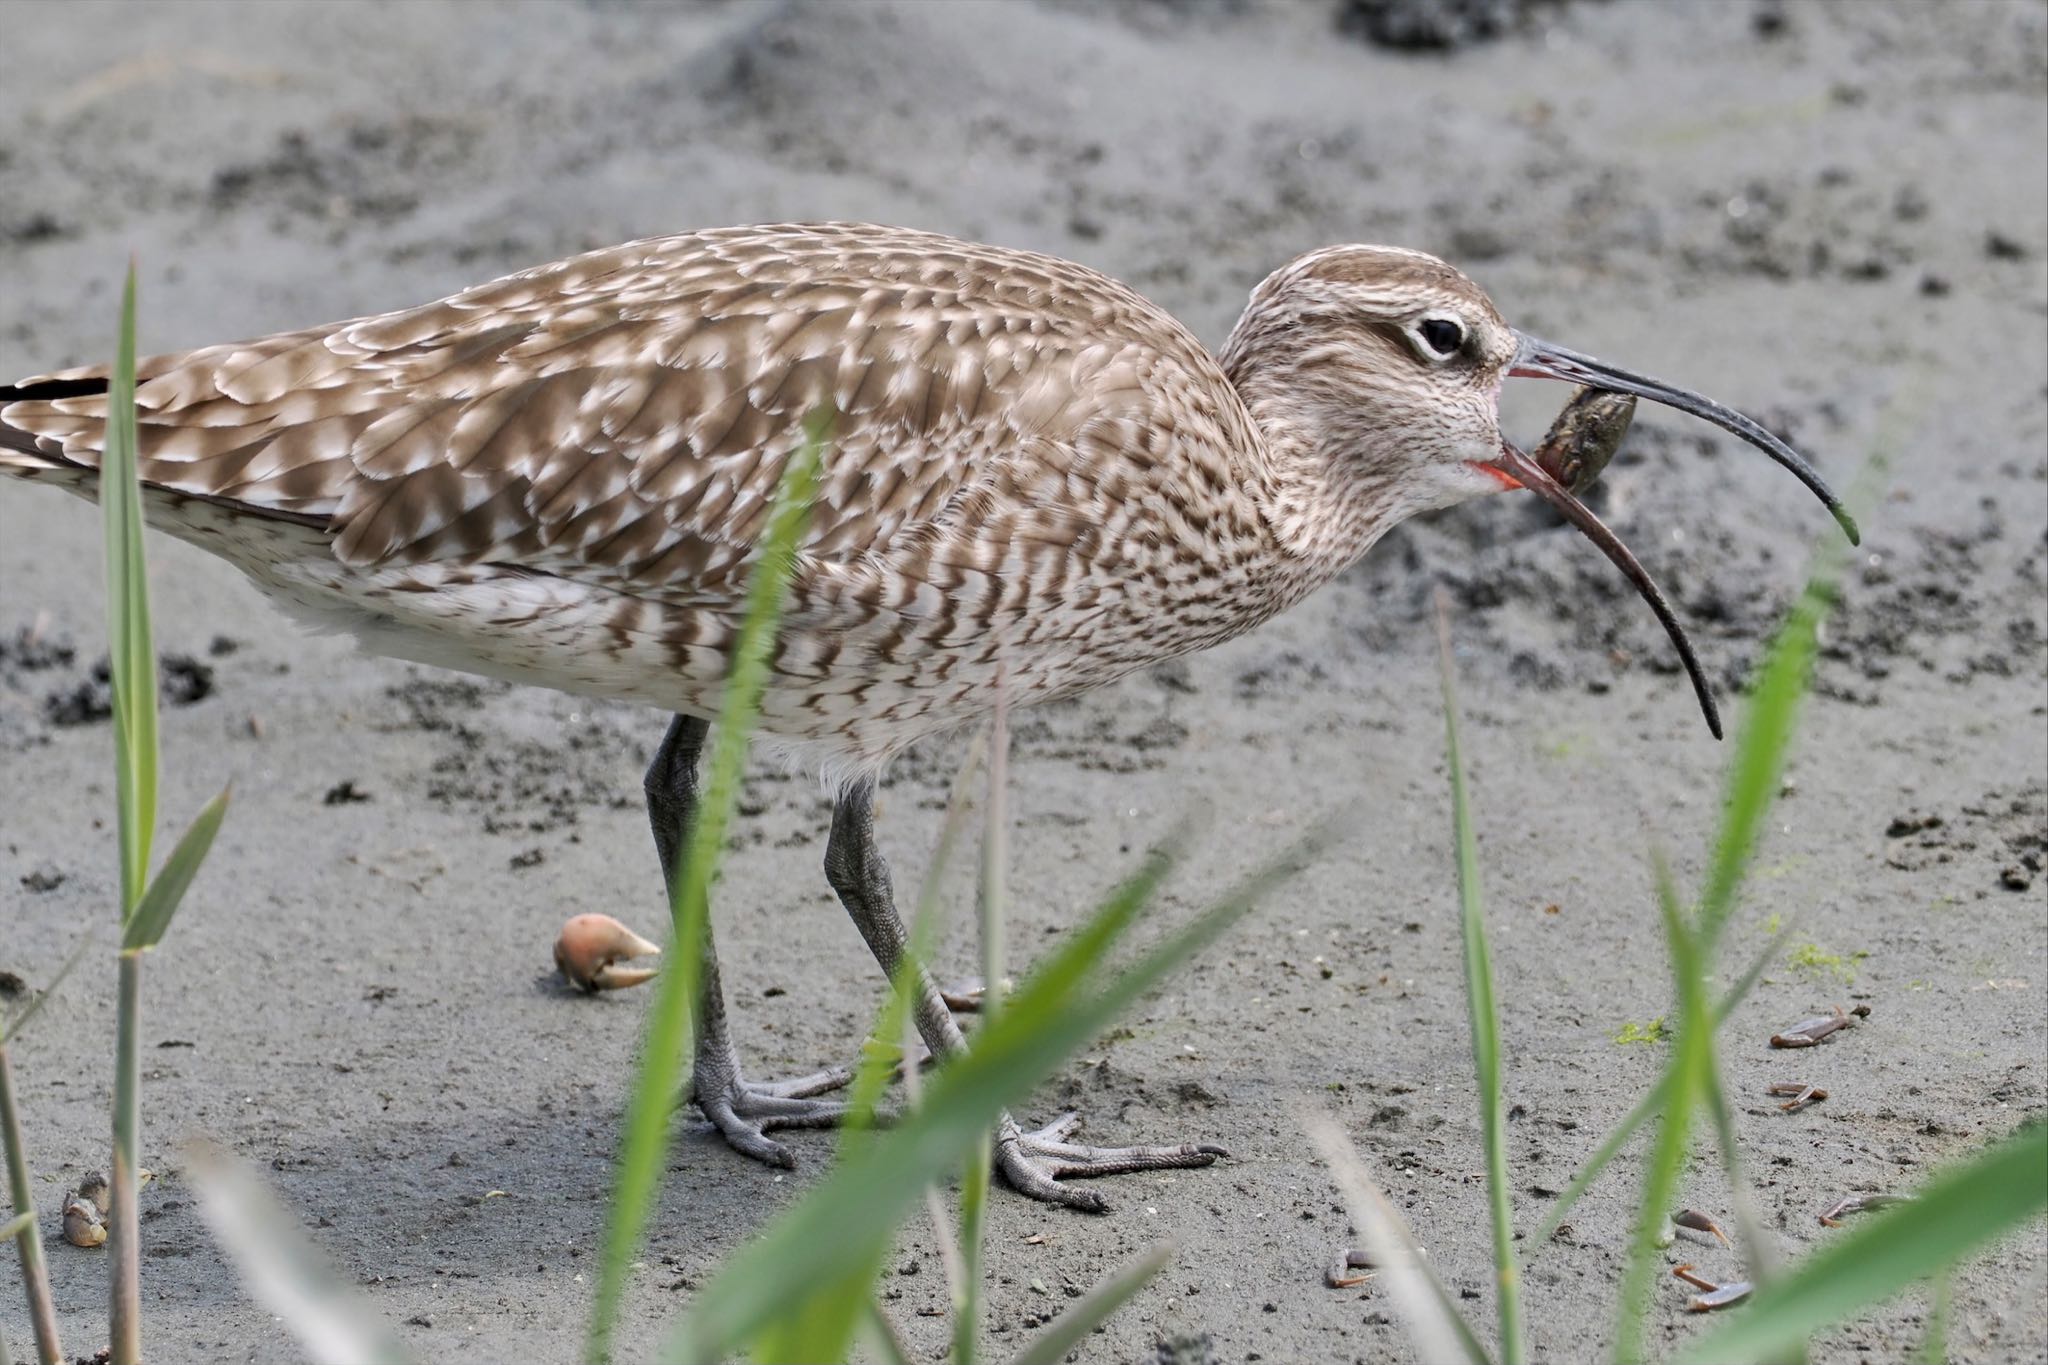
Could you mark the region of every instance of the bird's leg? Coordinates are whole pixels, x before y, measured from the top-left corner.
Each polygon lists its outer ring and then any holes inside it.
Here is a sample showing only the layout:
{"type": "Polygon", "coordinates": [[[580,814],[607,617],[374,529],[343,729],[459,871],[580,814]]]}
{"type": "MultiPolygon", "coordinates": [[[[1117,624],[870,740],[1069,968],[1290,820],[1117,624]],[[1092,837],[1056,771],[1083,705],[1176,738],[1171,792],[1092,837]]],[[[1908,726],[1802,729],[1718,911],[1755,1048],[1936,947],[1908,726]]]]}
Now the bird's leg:
{"type": "MultiPolygon", "coordinates": [[[[1041,1130],[1026,1132],[1005,1112],[997,1128],[996,1167],[1012,1187],[1031,1198],[1099,1213],[1109,1206],[1098,1192],[1062,1185],[1062,1179],[1208,1165],[1228,1152],[1210,1143],[1107,1148],[1065,1142],[1081,1121],[1077,1115],[1067,1114],[1041,1130]]],[[[841,789],[835,808],[825,860],[827,876],[886,975],[893,979],[906,947],[907,935],[895,908],[888,868],[873,835],[873,781],[859,778],[841,789]]],[[[942,1059],[967,1047],[967,1042],[931,977],[920,962],[912,1010],[925,1046],[942,1059]]]]}
{"type": "MultiPolygon", "coordinates": [[[[786,1147],[765,1136],[769,1129],[831,1126],[845,1114],[845,1104],[811,1097],[847,1085],[851,1072],[839,1067],[783,1082],[757,1083],[742,1077],[725,1016],[721,976],[708,920],[703,931],[698,1014],[691,1099],[734,1149],[773,1166],[792,1167],[795,1159],[786,1147]]],[[[646,772],[645,789],[651,827],[672,901],[679,858],[697,800],[696,766],[709,725],[703,720],[676,715],[646,772]]]]}

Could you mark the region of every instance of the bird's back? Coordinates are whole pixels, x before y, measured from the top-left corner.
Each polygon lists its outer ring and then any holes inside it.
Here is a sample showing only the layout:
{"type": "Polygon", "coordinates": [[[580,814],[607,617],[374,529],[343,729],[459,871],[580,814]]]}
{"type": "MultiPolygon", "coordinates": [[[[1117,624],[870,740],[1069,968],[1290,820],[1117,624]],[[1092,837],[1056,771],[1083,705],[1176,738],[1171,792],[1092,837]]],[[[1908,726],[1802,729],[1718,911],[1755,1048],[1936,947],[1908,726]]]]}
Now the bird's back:
{"type": "MultiPolygon", "coordinates": [[[[402,615],[391,599],[415,583],[445,612],[477,581],[533,578],[502,611],[471,603],[437,646],[389,650],[462,666],[471,636],[568,594],[608,619],[660,617],[667,667],[722,674],[722,650],[779,474],[813,410],[837,412],[782,653],[795,675],[871,689],[875,668],[970,656],[1061,693],[1229,632],[1212,576],[1257,550],[1258,442],[1241,404],[1207,351],[1174,319],[1116,281],[1065,260],[894,228],[829,223],[726,229],[635,242],[521,272],[414,309],[146,360],[140,367],[141,469],[172,529],[236,560],[275,591],[278,559],[296,559],[301,594],[354,593],[348,609],[402,615]]],[[[104,435],[104,368],[41,376],[0,393],[0,471],[79,483],[96,467],[104,435]]],[[[642,687],[534,675],[532,680],[670,704],[642,687]]],[[[571,646],[530,633],[515,653],[556,658],[571,646]]],[[[498,658],[488,670],[529,677],[534,669],[498,658]]]]}

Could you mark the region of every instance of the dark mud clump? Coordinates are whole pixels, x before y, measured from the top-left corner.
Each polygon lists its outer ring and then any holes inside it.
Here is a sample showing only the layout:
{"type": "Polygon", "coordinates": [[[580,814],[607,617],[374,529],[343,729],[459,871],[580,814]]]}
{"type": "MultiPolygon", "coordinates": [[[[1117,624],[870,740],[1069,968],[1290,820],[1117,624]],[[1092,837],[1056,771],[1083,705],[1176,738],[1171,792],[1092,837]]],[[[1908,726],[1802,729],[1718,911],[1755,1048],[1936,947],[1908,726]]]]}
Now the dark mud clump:
{"type": "Polygon", "coordinates": [[[76,656],[75,646],[66,638],[48,635],[39,625],[17,627],[10,637],[0,638],[0,682],[16,687],[23,686],[23,675],[72,666],[76,656]]]}
{"type": "Polygon", "coordinates": [[[456,677],[419,676],[385,690],[404,712],[391,726],[438,736],[440,751],[425,772],[425,796],[443,807],[472,809],[486,833],[541,832],[577,825],[585,808],[625,808],[638,803],[638,783],[632,780],[645,758],[644,739],[637,731],[644,711],[622,704],[585,701],[557,703],[535,733],[523,734],[484,715],[491,702],[512,690],[507,684],[456,677]]]}
{"type": "Polygon", "coordinates": [[[2033,781],[2014,792],[1991,788],[1979,799],[1964,804],[1952,816],[1939,811],[1908,810],[1892,817],[1886,828],[1886,865],[1900,871],[1912,871],[1968,860],[1982,865],[1983,873],[1970,879],[1980,895],[1994,887],[2026,891],[2048,866],[2048,787],[2033,781]]]}
{"type": "Polygon", "coordinates": [[[482,743],[482,733],[459,718],[483,709],[487,692],[497,696],[508,690],[505,684],[483,682],[462,676],[416,676],[403,683],[386,688],[385,694],[403,710],[406,719],[399,726],[431,733],[449,733],[466,746],[482,743]]]}
{"type": "MultiPolygon", "coordinates": [[[[103,655],[94,665],[88,678],[52,692],[45,699],[44,714],[49,723],[62,728],[107,721],[112,715],[112,691],[109,660],[103,655]]],[[[214,669],[188,655],[174,653],[159,655],[158,686],[161,703],[176,707],[190,706],[210,696],[214,690],[214,669]]]]}
{"type": "Polygon", "coordinates": [[[1361,38],[1376,45],[1404,51],[1450,52],[1522,31],[1535,22],[1537,11],[1557,12],[1567,0],[1347,0],[1338,11],[1337,22],[1340,32],[1361,38]]]}

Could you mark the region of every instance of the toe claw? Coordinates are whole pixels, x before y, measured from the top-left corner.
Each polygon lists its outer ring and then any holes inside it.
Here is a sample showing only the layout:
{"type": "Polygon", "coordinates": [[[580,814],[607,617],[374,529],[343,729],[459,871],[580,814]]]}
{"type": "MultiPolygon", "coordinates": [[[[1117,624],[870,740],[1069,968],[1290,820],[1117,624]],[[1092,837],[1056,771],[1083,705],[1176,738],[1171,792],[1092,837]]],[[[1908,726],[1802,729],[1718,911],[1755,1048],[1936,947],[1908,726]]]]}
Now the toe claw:
{"type": "Polygon", "coordinates": [[[766,1136],[764,1125],[752,1122],[738,1114],[730,1103],[721,1102],[705,1106],[700,1100],[700,1107],[712,1125],[730,1146],[744,1155],[776,1168],[793,1169],[796,1164],[795,1156],[787,1147],[766,1136]]]}
{"type": "Polygon", "coordinates": [[[769,1130],[836,1126],[844,1120],[848,1106],[840,1101],[811,1098],[820,1092],[844,1085],[851,1077],[842,1067],[783,1082],[755,1083],[736,1076],[713,1088],[708,1098],[702,1089],[693,1090],[691,1101],[734,1150],[772,1166],[789,1170],[797,1164],[792,1151],[765,1135],[769,1130]]]}

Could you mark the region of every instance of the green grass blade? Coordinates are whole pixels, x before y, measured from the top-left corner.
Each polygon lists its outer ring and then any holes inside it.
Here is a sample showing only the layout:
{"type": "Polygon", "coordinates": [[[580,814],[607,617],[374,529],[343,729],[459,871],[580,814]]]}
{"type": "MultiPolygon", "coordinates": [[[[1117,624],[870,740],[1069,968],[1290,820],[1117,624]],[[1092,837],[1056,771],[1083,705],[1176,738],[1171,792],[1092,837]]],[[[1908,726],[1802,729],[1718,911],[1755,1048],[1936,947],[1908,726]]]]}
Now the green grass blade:
{"type": "Polygon", "coordinates": [[[204,807],[149,884],[140,903],[125,925],[121,947],[124,952],[144,951],[157,947],[215,838],[232,794],[228,787],[204,807]]]}
{"type": "Polygon", "coordinates": [[[251,1167],[211,1144],[196,1143],[187,1148],[187,1174],[198,1197],[199,1211],[255,1299],[280,1320],[311,1360],[336,1365],[396,1365],[409,1359],[380,1312],[342,1288],[349,1282],[318,1250],[251,1167]]]}
{"type": "Polygon", "coordinates": [[[1084,988],[1100,975],[1100,957],[1144,903],[1166,868],[1157,854],[1060,951],[1022,982],[994,1023],[978,1031],[973,1049],[939,1067],[928,1085],[924,1102],[893,1129],[853,1152],[802,1201],[734,1257],[702,1292],[661,1354],[665,1360],[706,1361],[724,1357],[780,1315],[800,1311],[788,1287],[831,1280],[849,1259],[866,1257],[868,1246],[848,1243],[848,1229],[894,1229],[934,1175],[958,1167],[972,1144],[981,1143],[1001,1110],[1025,1096],[1135,1001],[1240,919],[1258,896],[1299,867],[1328,841],[1324,830],[1297,844],[1190,923],[1173,932],[1092,995],[1084,988]]]}
{"type": "Polygon", "coordinates": [[[1501,1355],[1506,1365],[1519,1365],[1528,1358],[1520,1307],[1520,1274],[1515,1249],[1506,1154],[1506,1122],[1502,1091],[1502,1051],[1495,981],[1486,934],[1480,868],[1462,760],[1452,654],[1445,598],[1440,589],[1435,602],[1440,656],[1440,670],[1453,815],[1453,833],[1460,903],[1466,993],[1479,1103],[1492,1228],[1501,1355]]]}
{"type": "Polygon", "coordinates": [[[48,984],[25,1006],[10,1018],[0,1017],[0,1047],[10,1043],[19,1037],[29,1022],[36,1016],[94,944],[96,936],[89,932],[61,965],[48,984]]]}
{"type": "Polygon", "coordinates": [[[1834,586],[1845,554],[1841,547],[1828,541],[1814,554],[1806,587],[1769,648],[1744,715],[1742,728],[1729,770],[1723,809],[1715,850],[1699,904],[1702,954],[1710,963],[1721,932],[1732,911],[1768,812],[1780,789],[1783,770],[1802,701],[1809,686],[1818,647],[1818,628],[1834,599],[1834,586]]]}
{"type": "MultiPolygon", "coordinates": [[[[832,1254],[797,1275],[787,1264],[759,1251],[760,1243],[741,1253],[699,1301],[720,1308],[752,1309],[752,1319],[734,1319],[713,1345],[707,1340],[685,1350],[684,1359],[715,1359],[751,1341],[759,1359],[833,1359],[836,1339],[849,1326],[842,1311],[858,1279],[862,1302],[872,1293],[871,1269],[886,1249],[888,1233],[902,1218],[893,1198],[901,1194],[900,1184],[883,1191],[890,1198],[878,1201],[873,1177],[861,1174],[846,1188],[845,1197],[865,1211],[813,1216],[816,1228],[797,1239],[807,1251],[829,1243],[832,1254]],[[773,1288],[777,1276],[811,1287],[798,1299],[773,1288]],[[752,1303],[740,1304],[719,1287],[729,1281],[733,1291],[758,1290],[752,1303]],[[762,1255],[758,1273],[735,1273],[740,1260],[750,1254],[762,1255]]],[[[958,1116],[948,1110],[943,1086],[938,1099],[921,1105],[894,1130],[865,1141],[843,1140],[841,1158],[831,1177],[786,1219],[812,1209],[835,1187],[850,1172],[868,1172],[907,1144],[917,1144],[929,1126],[958,1116]]],[[[932,1154],[897,1174],[917,1187],[958,1165],[970,1145],[986,1141],[986,1134],[956,1133],[950,1147],[934,1139],[925,1148],[932,1154]]],[[[1077,991],[1087,964],[1061,962],[1057,956],[1034,984],[1067,1000],[1077,991]]],[[[1159,873],[1125,884],[1098,918],[1128,918],[1148,899],[1159,873]]],[[[988,1053],[989,1032],[982,1030],[972,1053],[938,1073],[957,1077],[956,1065],[973,1066],[988,1053]]],[[[906,961],[898,986],[906,988],[913,979],[906,961]]],[[[987,1110],[990,1124],[1010,1096],[987,1110]]],[[[716,1331],[719,1314],[711,1314],[716,1331]]]]}
{"type": "MultiPolygon", "coordinates": [[[[1549,1241],[1570,1211],[1645,1122],[1665,1108],[1672,1080],[1668,1071],[1660,1077],[1655,1087],[1616,1125],[1561,1194],[1535,1236],[1538,1246],[1549,1241]]],[[[1792,932],[1789,925],[1770,939],[1754,958],[1744,974],[1716,1005],[1714,1023],[1717,1030],[1752,989],[1792,932]]]]}
{"type": "Polygon", "coordinates": [[[786,1294],[791,1310],[764,1324],[750,1345],[750,1356],[759,1365],[813,1365],[817,1362],[849,1360],[851,1343],[858,1335],[869,1305],[873,1304],[890,1242],[889,1228],[847,1228],[842,1234],[842,1266],[835,1273],[786,1294]]]}
{"type": "Polygon", "coordinates": [[[814,499],[832,414],[822,411],[807,421],[805,441],[782,471],[722,698],[707,782],[686,840],[671,900],[672,934],[649,1017],[626,1114],[585,1356],[592,1363],[607,1360],[625,1280],[657,1196],[668,1153],[671,1123],[689,1054],[709,897],[737,796],[750,732],[767,682],[781,606],[814,499]]]}
{"type": "Polygon", "coordinates": [[[132,913],[143,895],[154,827],[158,760],[156,659],[152,643],[142,539],[143,518],[138,471],[138,426],[134,401],[135,384],[136,272],[131,262],[124,285],[116,364],[109,380],[105,448],[101,464],[100,495],[104,520],[110,671],[116,746],[117,793],[123,921],[132,913]]]}
{"type": "Polygon", "coordinates": [[[32,1210],[28,1212],[18,1214],[4,1223],[0,1223],[0,1243],[9,1240],[36,1224],[36,1213],[32,1210]]]}
{"type": "Polygon", "coordinates": [[[1679,1363],[1763,1359],[1798,1347],[1812,1331],[1842,1321],[1928,1277],[1942,1273],[1993,1239],[2041,1215],[2048,1206],[2048,1124],[2036,1120],[1998,1144],[1941,1173],[1921,1187],[1915,1200],[1872,1216],[1789,1269],[1782,1279],[1760,1292],[1721,1327],[1698,1338],[1678,1354],[1679,1363]]]}
{"type": "Polygon", "coordinates": [[[1948,1321],[1951,1307],[1951,1288],[1949,1272],[1943,1271],[1932,1278],[1929,1287],[1929,1306],[1924,1336],[1916,1356],[1917,1365],[1945,1365],[1947,1354],[1948,1321]]]}
{"type": "Polygon", "coordinates": [[[0,1042],[0,1147],[4,1147],[10,1195],[17,1220],[27,1220],[12,1236],[16,1246],[40,1365],[58,1365],[64,1358],[38,1227],[9,1056],[5,1044],[0,1042]]]}
{"type": "MultiPolygon", "coordinates": [[[[918,1069],[909,1045],[912,1004],[922,969],[938,933],[944,876],[966,827],[968,782],[981,760],[985,737],[978,734],[953,781],[935,854],[921,883],[906,951],[894,975],[872,1035],[879,1045],[867,1048],[850,1088],[848,1116],[841,1129],[840,1160],[873,1140],[872,1121],[891,1070],[900,1063],[908,1092],[917,1094],[918,1069]],[[902,1050],[888,1046],[896,1038],[906,1039],[902,1050]]],[[[874,1303],[874,1286],[890,1244],[882,1229],[866,1229],[864,1256],[848,1254],[835,1277],[804,1289],[803,1308],[769,1324],[751,1344],[753,1357],[764,1365],[802,1365],[806,1362],[842,1359],[874,1303]]],[[[959,1255],[943,1217],[933,1214],[950,1287],[960,1284],[959,1255]]],[[[934,1191],[927,1186],[927,1199],[935,1203],[934,1191]]]]}
{"type": "Polygon", "coordinates": [[[1701,972],[1700,937],[1688,928],[1667,868],[1660,856],[1656,861],[1658,898],[1676,987],[1678,1028],[1667,1075],[1666,1103],[1647,1167],[1619,1304],[1612,1358],[1621,1365],[1643,1360],[1640,1335],[1660,1247],[1686,1155],[1694,1111],[1704,1105],[1706,1076],[1712,1065],[1712,1023],[1701,972]]]}
{"type": "Polygon", "coordinates": [[[875,1299],[871,1297],[866,1302],[863,1335],[870,1347],[885,1365],[912,1365],[909,1352],[875,1299]]]}
{"type": "MultiPolygon", "coordinates": [[[[120,917],[125,930],[142,902],[155,820],[158,760],[156,663],[150,628],[138,462],[138,426],[134,400],[136,287],[132,262],[124,284],[116,362],[110,379],[100,492],[104,518],[112,705],[116,737],[117,817],[121,875],[120,917]]],[[[141,1359],[139,1208],[138,1204],[140,961],[126,952],[118,960],[116,1064],[112,1124],[109,1353],[114,1365],[137,1365],[141,1359]]]]}
{"type": "Polygon", "coordinates": [[[993,1179],[992,1133],[989,1140],[973,1144],[967,1155],[960,1193],[958,1244],[962,1270],[953,1304],[952,1359],[960,1365],[973,1365],[977,1352],[976,1338],[980,1319],[980,1285],[983,1263],[982,1249],[984,1217],[993,1179]]]}
{"type": "Polygon", "coordinates": [[[1375,1184],[1347,1138],[1333,1120],[1319,1115],[1304,1119],[1305,1128],[1341,1192],[1367,1252],[1407,1330],[1418,1360],[1434,1363],[1463,1362],[1467,1365],[1488,1365],[1489,1355],[1436,1275],[1401,1214],[1375,1184]]]}
{"type": "Polygon", "coordinates": [[[1095,1328],[1104,1322],[1167,1266],[1176,1252],[1172,1243],[1161,1243],[1138,1256],[1110,1278],[1100,1282],[1040,1331],[1011,1361],[1009,1365],[1059,1365],[1095,1328]]]}
{"type": "MultiPolygon", "coordinates": [[[[1007,696],[999,676],[997,683],[988,764],[988,793],[984,808],[979,931],[983,981],[980,1027],[985,1028],[999,1016],[1004,974],[1004,906],[1007,857],[1007,813],[1006,786],[1009,739],[1007,696]]],[[[993,1179],[993,1134],[970,1152],[961,1188],[958,1239],[962,1269],[953,1306],[953,1365],[975,1365],[980,1315],[984,1219],[993,1179]]]]}
{"type": "Polygon", "coordinates": [[[109,1353],[116,1365],[138,1365],[141,1359],[139,1174],[140,1092],[139,1042],[141,999],[141,956],[124,952],[117,956],[117,1028],[112,1129],[113,1146],[110,1176],[111,1209],[108,1224],[108,1244],[111,1254],[110,1276],[109,1353]]]}
{"type": "MultiPolygon", "coordinates": [[[[1163,846],[1148,853],[1136,872],[1116,888],[1095,914],[1080,929],[1067,935],[1055,952],[1032,972],[1031,979],[1036,989],[1030,1000],[1034,1009],[1055,1010],[1080,994],[1104,969],[1112,949],[1155,895],[1158,887],[1178,859],[1185,839],[1178,833],[1163,846]]],[[[1017,1005],[1021,991],[1010,996],[1007,1004],[1017,1005]]]]}
{"type": "Polygon", "coordinates": [[[1705,1082],[1705,1102],[1716,1136],[1716,1143],[1730,1190],[1731,1206],[1737,1229],[1737,1241],[1751,1282],[1760,1289],[1769,1283],[1779,1270],[1775,1244],[1758,1214],[1744,1169],[1732,1111],[1721,1082],[1718,1057],[1710,1057],[1705,1082]]]}
{"type": "MultiPolygon", "coordinates": [[[[1817,651],[1819,625],[1831,602],[1844,552],[1830,541],[1815,553],[1805,590],[1769,649],[1747,708],[1731,769],[1716,844],[1694,927],[1687,922],[1663,859],[1657,860],[1658,900],[1671,955],[1680,1024],[1664,1090],[1663,1118],[1645,1175],[1633,1246],[1624,1281],[1614,1347],[1617,1361],[1640,1359],[1640,1333],[1657,1251],[1686,1151],[1694,1111],[1711,1107],[1717,1069],[1714,1053],[1715,1020],[1708,1002],[1706,980],[1769,809],[1778,792],[1784,764],[1817,651]]],[[[1769,1248],[1759,1243],[1755,1249],[1768,1262],[1769,1248]]]]}

